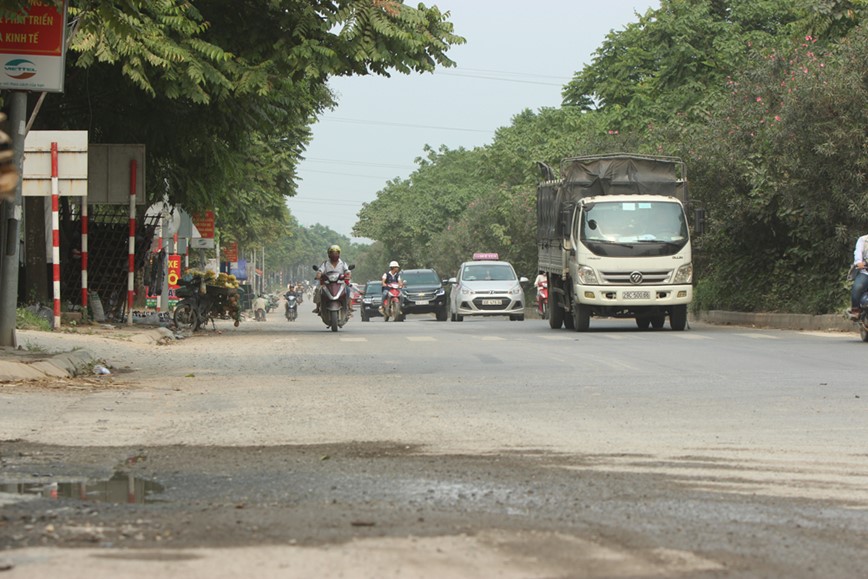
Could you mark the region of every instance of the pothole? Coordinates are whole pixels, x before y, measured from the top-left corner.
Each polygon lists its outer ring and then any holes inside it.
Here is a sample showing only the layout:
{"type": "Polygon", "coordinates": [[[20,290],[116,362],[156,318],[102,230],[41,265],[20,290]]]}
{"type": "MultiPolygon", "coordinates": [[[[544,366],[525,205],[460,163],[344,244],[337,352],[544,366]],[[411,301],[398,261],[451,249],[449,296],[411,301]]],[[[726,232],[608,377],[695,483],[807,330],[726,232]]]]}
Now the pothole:
{"type": "Polygon", "coordinates": [[[104,480],[60,480],[32,482],[6,483],[0,482],[0,492],[59,500],[68,499],[95,502],[139,504],[162,502],[154,496],[163,492],[164,487],[156,482],[140,478],[124,472],[116,472],[111,478],[104,480]]]}

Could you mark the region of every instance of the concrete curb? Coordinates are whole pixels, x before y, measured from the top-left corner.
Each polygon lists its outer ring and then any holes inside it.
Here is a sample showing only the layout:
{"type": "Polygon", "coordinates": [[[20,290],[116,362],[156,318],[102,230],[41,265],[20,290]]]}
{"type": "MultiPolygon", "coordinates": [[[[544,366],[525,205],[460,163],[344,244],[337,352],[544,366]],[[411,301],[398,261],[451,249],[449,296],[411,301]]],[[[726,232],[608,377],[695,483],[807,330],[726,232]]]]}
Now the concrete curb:
{"type": "Polygon", "coordinates": [[[4,359],[0,359],[0,381],[39,380],[49,378],[67,378],[75,376],[93,367],[98,360],[93,354],[85,350],[79,350],[42,357],[5,348],[2,351],[4,359]],[[10,354],[7,358],[6,354],[10,354]]]}
{"type": "Polygon", "coordinates": [[[691,316],[691,320],[718,325],[731,325],[780,329],[789,330],[828,331],[854,332],[856,325],[842,314],[815,315],[776,313],[754,313],[711,310],[700,312],[691,316]]]}
{"type": "MultiPolygon", "coordinates": [[[[23,350],[17,350],[10,348],[0,348],[0,382],[8,382],[38,380],[49,378],[70,378],[92,370],[99,360],[95,355],[84,349],[54,354],[44,354],[23,350]]],[[[131,336],[127,341],[143,344],[155,344],[174,338],[174,334],[166,328],[160,327],[152,330],[131,336]]]]}
{"type": "MultiPolygon", "coordinates": [[[[788,330],[848,332],[858,331],[858,327],[843,314],[811,315],[803,314],[738,312],[718,310],[710,310],[690,313],[688,318],[690,322],[699,322],[715,325],[727,325],[788,330]]],[[[539,319],[536,308],[528,306],[525,310],[525,319],[539,319]]]]}

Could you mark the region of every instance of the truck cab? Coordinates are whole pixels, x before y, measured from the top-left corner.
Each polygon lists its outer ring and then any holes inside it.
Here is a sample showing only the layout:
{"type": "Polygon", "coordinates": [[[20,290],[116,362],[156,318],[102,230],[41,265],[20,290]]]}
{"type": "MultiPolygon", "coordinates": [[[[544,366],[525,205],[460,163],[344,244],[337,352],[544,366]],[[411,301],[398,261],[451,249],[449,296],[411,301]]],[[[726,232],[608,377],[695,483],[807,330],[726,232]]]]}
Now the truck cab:
{"type": "Polygon", "coordinates": [[[549,317],[551,328],[567,327],[581,332],[588,329],[592,317],[634,318],[639,329],[662,328],[668,315],[671,328],[677,332],[686,328],[688,304],[692,301],[693,268],[690,235],[684,208],[686,184],[680,159],[619,155],[565,159],[567,177],[562,181],[542,183],[538,190],[539,246],[539,265],[549,278],[549,287],[554,297],[549,317]]]}

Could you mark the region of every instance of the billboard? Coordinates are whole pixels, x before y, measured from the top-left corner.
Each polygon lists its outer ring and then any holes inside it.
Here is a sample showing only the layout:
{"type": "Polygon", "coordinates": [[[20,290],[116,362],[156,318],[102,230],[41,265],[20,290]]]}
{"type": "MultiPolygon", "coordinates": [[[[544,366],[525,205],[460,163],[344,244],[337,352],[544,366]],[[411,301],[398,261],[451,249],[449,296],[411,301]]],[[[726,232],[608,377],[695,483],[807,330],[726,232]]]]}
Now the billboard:
{"type": "Polygon", "coordinates": [[[31,0],[30,5],[14,17],[0,18],[0,89],[48,92],[63,92],[66,45],[66,22],[68,1],[54,2],[31,0]]]}

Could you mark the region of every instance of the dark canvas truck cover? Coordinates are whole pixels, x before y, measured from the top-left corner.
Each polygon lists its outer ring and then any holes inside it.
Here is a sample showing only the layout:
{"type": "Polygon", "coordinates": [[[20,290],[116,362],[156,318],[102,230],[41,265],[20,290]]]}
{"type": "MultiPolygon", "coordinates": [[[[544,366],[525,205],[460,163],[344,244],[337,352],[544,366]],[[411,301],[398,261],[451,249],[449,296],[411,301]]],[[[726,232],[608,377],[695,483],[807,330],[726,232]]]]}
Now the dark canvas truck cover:
{"type": "Polygon", "coordinates": [[[587,156],[564,159],[561,164],[561,181],[546,181],[540,184],[537,191],[538,240],[543,246],[567,233],[560,231],[563,218],[560,211],[586,197],[610,195],[653,195],[672,196],[686,204],[686,176],[683,162],[679,158],[620,154],[587,156]]]}

